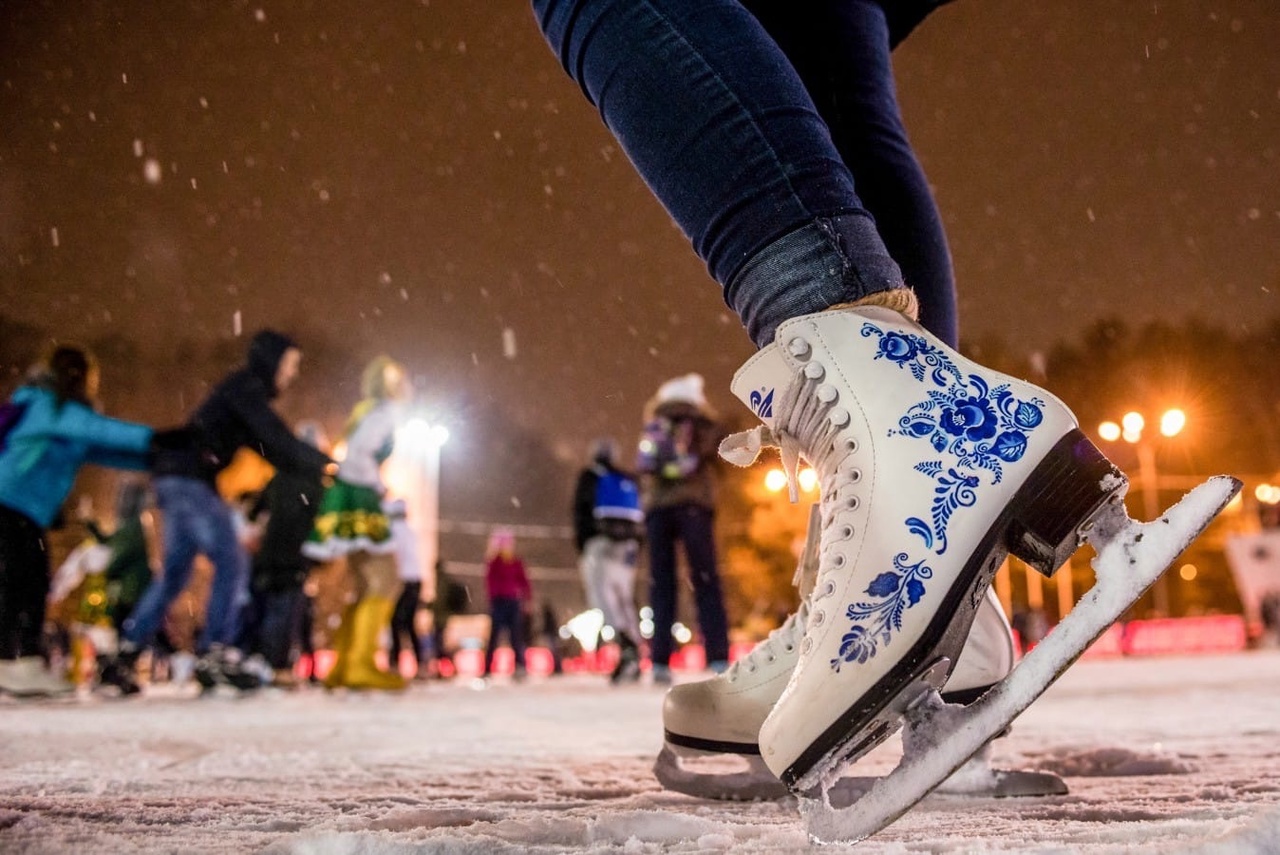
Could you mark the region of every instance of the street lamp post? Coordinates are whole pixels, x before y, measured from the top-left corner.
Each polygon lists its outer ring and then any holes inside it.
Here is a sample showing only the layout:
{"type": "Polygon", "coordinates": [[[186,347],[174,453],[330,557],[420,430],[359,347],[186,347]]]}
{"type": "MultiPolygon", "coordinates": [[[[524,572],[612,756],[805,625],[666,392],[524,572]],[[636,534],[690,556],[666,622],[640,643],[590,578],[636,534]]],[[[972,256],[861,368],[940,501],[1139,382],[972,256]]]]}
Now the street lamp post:
{"type": "MultiPolygon", "coordinates": [[[[1098,430],[1101,439],[1111,442],[1122,439],[1134,446],[1137,458],[1144,505],[1144,515],[1147,522],[1159,517],[1159,479],[1156,454],[1156,443],[1150,438],[1144,438],[1145,418],[1139,412],[1131,411],[1123,416],[1119,425],[1111,421],[1102,422],[1098,430]]],[[[1159,435],[1168,438],[1178,435],[1186,425],[1186,414],[1180,409],[1174,408],[1165,411],[1160,418],[1159,435]]],[[[1156,612],[1167,617],[1170,611],[1168,589],[1166,578],[1163,574],[1157,581],[1153,589],[1156,612]]]]}

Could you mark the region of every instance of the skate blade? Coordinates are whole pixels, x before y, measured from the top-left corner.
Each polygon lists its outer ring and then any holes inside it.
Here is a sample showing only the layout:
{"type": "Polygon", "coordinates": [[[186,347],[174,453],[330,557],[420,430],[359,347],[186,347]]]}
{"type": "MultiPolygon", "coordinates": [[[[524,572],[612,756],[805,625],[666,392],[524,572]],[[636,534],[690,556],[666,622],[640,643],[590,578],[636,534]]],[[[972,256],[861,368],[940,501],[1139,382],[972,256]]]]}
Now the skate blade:
{"type": "MultiPolygon", "coordinates": [[[[737,802],[780,801],[793,796],[790,790],[777,779],[758,756],[700,751],[666,743],[657,758],[653,770],[656,778],[665,789],[701,799],[737,802]]],[[[968,775],[963,768],[936,789],[935,796],[953,799],[994,798],[1023,798],[1065,795],[1069,791],[1062,779],[1053,774],[1026,770],[992,770],[983,761],[971,760],[982,768],[968,775]]],[[[807,798],[824,799],[834,808],[842,809],[850,807],[870,790],[879,779],[874,776],[845,776],[838,779],[824,791],[819,787],[806,793],[807,798]]]]}
{"type": "Polygon", "coordinates": [[[908,719],[904,743],[908,748],[899,766],[856,802],[856,810],[840,811],[813,800],[802,800],[801,807],[813,842],[858,842],[887,827],[958,769],[1035,700],[1117,619],[1143,594],[1240,491],[1241,481],[1220,475],[1195,488],[1157,520],[1141,524],[1127,517],[1121,504],[1108,504],[1089,526],[1086,536],[1097,553],[1092,562],[1098,581],[1074,608],[1014,669],[1000,684],[968,708],[944,706],[938,698],[916,705],[908,719]],[[912,750],[913,739],[923,747],[912,750]]]}
{"type": "Polygon", "coordinates": [[[664,743],[653,768],[655,776],[665,789],[700,798],[722,801],[775,801],[790,795],[788,789],[767,767],[759,756],[710,752],[664,743]]]}

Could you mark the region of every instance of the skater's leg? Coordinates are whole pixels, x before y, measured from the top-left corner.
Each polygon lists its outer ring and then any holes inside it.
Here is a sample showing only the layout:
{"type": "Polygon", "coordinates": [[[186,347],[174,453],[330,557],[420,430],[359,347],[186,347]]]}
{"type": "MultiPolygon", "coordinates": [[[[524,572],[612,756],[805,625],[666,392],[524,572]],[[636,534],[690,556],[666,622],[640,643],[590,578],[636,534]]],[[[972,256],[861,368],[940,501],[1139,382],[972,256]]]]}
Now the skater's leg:
{"type": "Polygon", "coordinates": [[[674,622],[677,600],[676,567],[676,540],[678,531],[675,508],[658,508],[650,510],[646,517],[647,540],[649,551],[650,593],[650,603],[653,613],[654,629],[650,649],[652,666],[665,668],[669,665],[672,648],[671,628],[674,622]]]}
{"type": "Polygon", "coordinates": [[[490,604],[490,629],[485,651],[483,674],[488,675],[492,673],[493,661],[499,642],[499,637],[503,627],[501,622],[504,614],[501,603],[503,598],[493,598],[490,604]]]}
{"type": "Polygon", "coordinates": [[[382,632],[389,626],[396,597],[401,584],[398,578],[394,558],[390,555],[356,552],[348,556],[353,570],[362,581],[362,595],[353,610],[351,640],[342,683],[351,688],[399,689],[404,687],[404,681],[394,663],[386,672],[377,667],[376,658],[382,632]]]}
{"type": "Polygon", "coordinates": [[[248,558],[238,541],[231,509],[209,486],[199,485],[205,488],[192,497],[200,504],[193,529],[200,551],[208,557],[214,568],[214,573],[206,616],[205,627],[197,647],[197,652],[205,652],[214,646],[233,647],[237,637],[243,595],[247,586],[248,558]]]}
{"type": "Polygon", "coordinates": [[[235,644],[240,649],[251,654],[263,654],[266,628],[269,617],[271,595],[263,591],[250,591],[248,602],[241,611],[235,644]]]}
{"type": "Polygon", "coordinates": [[[42,656],[42,631],[50,580],[48,551],[43,532],[39,525],[22,514],[0,506],[0,661],[42,656]]]}
{"type": "Polygon", "coordinates": [[[585,542],[579,561],[579,566],[588,608],[601,610],[606,624],[609,624],[610,618],[605,597],[608,570],[606,565],[609,553],[609,540],[600,534],[590,538],[585,542]]]}
{"type": "Polygon", "coordinates": [[[299,588],[290,588],[284,590],[257,595],[261,598],[263,614],[259,624],[257,652],[261,653],[273,670],[280,671],[292,667],[291,655],[298,632],[303,595],[299,588]]]}
{"type": "Polygon", "coordinates": [[[190,579],[194,560],[199,548],[195,529],[198,518],[198,505],[194,498],[191,479],[172,477],[158,477],[153,484],[158,508],[163,518],[163,569],[161,577],[151,582],[136,607],[123,625],[122,649],[140,650],[151,643],[164,618],[170,604],[182,593],[190,579]]]}
{"type": "Polygon", "coordinates": [[[535,16],[563,66],[596,107],[652,190],[687,234],[759,347],[767,345],[782,320],[903,285],[901,273],[891,258],[809,93],[777,43],[737,0],[709,0],[695,4],[674,0],[534,0],[535,16]]]}
{"type": "Polygon", "coordinates": [[[523,608],[523,604],[517,599],[512,615],[509,632],[510,641],[513,652],[515,672],[518,677],[526,671],[526,619],[523,608]]]}
{"type": "Polygon", "coordinates": [[[638,625],[638,615],[634,599],[637,545],[634,541],[610,541],[605,551],[601,575],[600,594],[606,623],[614,628],[621,636],[625,636],[632,644],[637,644],[641,638],[638,625]]]}
{"type": "Polygon", "coordinates": [[[415,652],[417,647],[413,624],[421,588],[421,582],[405,582],[396,600],[392,615],[388,656],[389,662],[398,668],[403,637],[408,636],[415,652]]]}
{"type": "Polygon", "coordinates": [[[520,608],[519,600],[509,597],[495,597],[491,604],[491,629],[485,657],[485,674],[491,673],[494,654],[501,641],[504,634],[514,653],[518,631],[518,616],[520,608]]]}
{"type": "Polygon", "coordinates": [[[744,0],[744,4],[761,22],[793,64],[829,129],[842,161],[849,167],[859,196],[872,216],[891,257],[899,264],[906,284],[916,292],[920,307],[920,323],[954,349],[958,343],[955,285],[951,257],[942,221],[926,177],[910,143],[899,106],[891,66],[890,47],[896,28],[905,28],[910,22],[893,22],[888,16],[897,10],[861,0],[813,0],[800,15],[790,0],[744,0]]]}
{"type": "Polygon", "coordinates": [[[714,511],[699,505],[689,504],[681,507],[679,516],[680,536],[689,563],[700,630],[704,640],[706,659],[709,666],[716,668],[727,666],[729,653],[728,640],[728,629],[715,545],[714,511]]]}

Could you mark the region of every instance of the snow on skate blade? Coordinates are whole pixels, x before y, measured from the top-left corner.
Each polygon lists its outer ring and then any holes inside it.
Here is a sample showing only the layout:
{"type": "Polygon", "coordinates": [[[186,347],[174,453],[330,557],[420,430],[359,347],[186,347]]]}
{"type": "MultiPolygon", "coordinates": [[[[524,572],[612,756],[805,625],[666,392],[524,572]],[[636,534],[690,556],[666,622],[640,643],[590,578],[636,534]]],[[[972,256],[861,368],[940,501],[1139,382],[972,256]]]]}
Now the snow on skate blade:
{"type": "Polygon", "coordinates": [[[970,758],[1042,694],[1073,661],[1144,593],[1238,492],[1242,484],[1233,478],[1218,475],[1196,488],[1158,519],[1144,524],[1128,518],[1119,502],[1107,505],[1092,521],[1084,536],[1097,553],[1091,562],[1098,580],[1068,615],[994,688],[969,707],[946,705],[936,695],[912,709],[904,733],[904,757],[896,769],[880,781],[849,810],[839,810],[820,800],[802,799],[801,810],[813,842],[856,842],[877,833],[911,808],[970,758]]]}
{"type": "Polygon", "coordinates": [[[760,757],[728,753],[707,752],[664,744],[652,770],[663,788],[695,797],[723,801],[775,801],[790,795],[789,790],[767,767],[760,757]]]}

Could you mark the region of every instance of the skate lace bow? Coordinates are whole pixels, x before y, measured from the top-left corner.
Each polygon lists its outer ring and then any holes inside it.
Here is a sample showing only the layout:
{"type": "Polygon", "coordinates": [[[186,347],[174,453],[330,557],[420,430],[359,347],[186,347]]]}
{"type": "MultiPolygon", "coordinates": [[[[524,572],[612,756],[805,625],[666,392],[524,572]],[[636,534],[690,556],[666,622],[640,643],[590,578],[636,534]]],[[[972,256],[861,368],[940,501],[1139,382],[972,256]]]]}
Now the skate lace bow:
{"type": "Polygon", "coordinates": [[[775,431],[763,424],[749,430],[729,435],[720,443],[719,452],[721,458],[734,465],[745,468],[753,464],[764,448],[774,447],[779,449],[783,470],[786,475],[790,501],[796,504],[799,500],[799,489],[798,474],[801,451],[801,441],[783,430],[775,431]]]}

